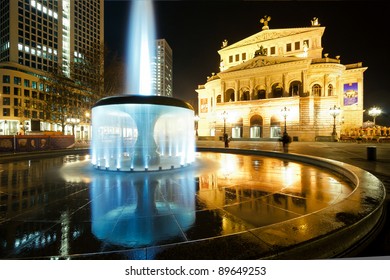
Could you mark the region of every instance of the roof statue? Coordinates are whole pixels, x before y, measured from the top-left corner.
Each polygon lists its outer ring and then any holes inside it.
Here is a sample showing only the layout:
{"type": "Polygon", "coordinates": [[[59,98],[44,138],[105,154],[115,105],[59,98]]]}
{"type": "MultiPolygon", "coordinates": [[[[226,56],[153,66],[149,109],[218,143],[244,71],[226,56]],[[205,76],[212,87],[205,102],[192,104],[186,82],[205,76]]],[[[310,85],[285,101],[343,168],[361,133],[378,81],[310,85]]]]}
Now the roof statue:
{"type": "Polygon", "coordinates": [[[260,20],[260,23],[263,23],[264,25],[262,28],[262,30],[268,30],[269,28],[268,23],[271,19],[271,17],[266,15],[260,20]]]}
{"type": "Polygon", "coordinates": [[[224,42],[223,40],[221,48],[223,48],[227,46],[228,44],[228,43],[227,39],[224,39],[224,42]]]}
{"type": "Polygon", "coordinates": [[[312,21],[311,19],[311,22],[312,26],[320,26],[320,25],[319,21],[317,17],[314,17],[312,21]]]}

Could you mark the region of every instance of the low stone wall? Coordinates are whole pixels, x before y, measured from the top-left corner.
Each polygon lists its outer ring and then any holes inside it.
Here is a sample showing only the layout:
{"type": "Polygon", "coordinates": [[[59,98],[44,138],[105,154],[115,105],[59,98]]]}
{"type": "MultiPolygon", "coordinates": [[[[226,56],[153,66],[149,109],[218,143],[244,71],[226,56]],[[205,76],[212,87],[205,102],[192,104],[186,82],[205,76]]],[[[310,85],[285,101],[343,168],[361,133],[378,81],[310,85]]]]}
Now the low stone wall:
{"type": "Polygon", "coordinates": [[[23,152],[40,151],[62,149],[73,148],[75,144],[75,139],[73,135],[8,135],[4,136],[0,136],[0,152],[23,152]]]}

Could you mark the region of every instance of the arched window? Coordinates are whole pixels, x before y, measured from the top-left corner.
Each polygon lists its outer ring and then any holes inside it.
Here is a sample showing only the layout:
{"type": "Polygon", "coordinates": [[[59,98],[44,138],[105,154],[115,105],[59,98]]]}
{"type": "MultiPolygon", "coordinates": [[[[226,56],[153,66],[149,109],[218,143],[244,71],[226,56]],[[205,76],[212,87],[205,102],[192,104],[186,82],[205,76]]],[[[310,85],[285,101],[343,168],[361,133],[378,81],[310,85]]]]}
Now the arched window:
{"type": "Polygon", "coordinates": [[[270,137],[273,138],[277,138],[281,136],[281,134],[280,119],[278,117],[274,116],[272,116],[270,120],[270,137]]]}
{"type": "Polygon", "coordinates": [[[216,99],[217,104],[218,103],[221,103],[221,95],[218,95],[216,99]]]}
{"type": "Polygon", "coordinates": [[[258,99],[265,99],[266,97],[266,90],[265,89],[261,89],[257,92],[258,96],[258,99]]]}
{"type": "Polygon", "coordinates": [[[321,96],[322,89],[320,85],[318,84],[316,84],[312,86],[312,96],[321,96]]]}
{"type": "Polygon", "coordinates": [[[225,93],[225,100],[223,101],[227,102],[231,102],[235,101],[235,93],[233,89],[228,89],[225,93]]]}
{"type": "Polygon", "coordinates": [[[253,95],[252,100],[265,99],[266,97],[266,91],[263,89],[255,89],[253,93],[253,95]]]}
{"type": "Polygon", "coordinates": [[[328,87],[328,96],[333,96],[334,92],[333,93],[334,89],[332,84],[329,84],[328,87]]]}
{"type": "Polygon", "coordinates": [[[253,115],[250,119],[250,138],[261,138],[262,136],[262,132],[263,120],[261,116],[259,115],[253,115]]]}
{"type": "Polygon", "coordinates": [[[292,82],[291,83],[289,89],[289,96],[294,96],[301,95],[302,91],[302,83],[299,81],[294,81],[292,82]]]}
{"type": "Polygon", "coordinates": [[[240,118],[234,123],[232,123],[232,138],[242,138],[243,134],[243,120],[244,119],[240,118]]]}
{"type": "Polygon", "coordinates": [[[245,101],[249,100],[249,90],[245,89],[244,89],[241,94],[240,97],[240,101],[245,101]]]}
{"type": "Polygon", "coordinates": [[[283,95],[283,87],[278,83],[277,83],[272,86],[272,92],[270,96],[270,98],[275,98],[282,97],[283,95]]]}

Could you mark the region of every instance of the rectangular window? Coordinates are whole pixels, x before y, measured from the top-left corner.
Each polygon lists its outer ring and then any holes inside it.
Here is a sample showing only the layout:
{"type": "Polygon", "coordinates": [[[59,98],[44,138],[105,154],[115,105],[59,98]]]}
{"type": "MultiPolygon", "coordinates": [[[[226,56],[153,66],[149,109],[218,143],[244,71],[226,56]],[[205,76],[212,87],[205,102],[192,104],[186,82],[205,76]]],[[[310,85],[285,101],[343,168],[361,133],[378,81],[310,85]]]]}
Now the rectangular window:
{"type": "Polygon", "coordinates": [[[14,95],[17,96],[21,95],[21,89],[16,87],[14,89],[14,95]]]}
{"type": "Polygon", "coordinates": [[[19,115],[19,110],[18,109],[14,109],[14,117],[18,117],[19,115]]]}
{"type": "Polygon", "coordinates": [[[30,97],[30,91],[26,89],[24,91],[24,96],[26,97],[30,97]]]}
{"type": "Polygon", "coordinates": [[[37,82],[36,81],[32,81],[32,87],[33,89],[37,89],[37,82]]]}
{"type": "Polygon", "coordinates": [[[242,60],[246,60],[246,53],[242,53],[242,60]]]}
{"type": "Polygon", "coordinates": [[[14,77],[14,84],[19,85],[23,84],[22,83],[22,79],[19,77],[14,77]]]}
{"type": "Polygon", "coordinates": [[[291,52],[292,50],[292,45],[293,44],[289,43],[287,44],[286,45],[286,52],[291,52]]]}
{"type": "Polygon", "coordinates": [[[5,83],[9,84],[10,82],[10,76],[8,75],[3,75],[3,83],[5,83]]]}
{"type": "Polygon", "coordinates": [[[276,52],[276,48],[275,47],[271,47],[270,49],[271,53],[271,55],[274,55],[276,52]]]}
{"type": "Polygon", "coordinates": [[[8,108],[3,108],[3,116],[10,116],[10,109],[8,108]]]}
{"type": "Polygon", "coordinates": [[[298,41],[299,42],[295,42],[295,50],[300,50],[300,42],[298,41]]]}
{"type": "Polygon", "coordinates": [[[14,106],[19,106],[19,99],[18,98],[14,98],[14,106]]]}
{"type": "Polygon", "coordinates": [[[3,86],[3,94],[10,94],[10,87],[8,86],[3,86]]]}
{"type": "Polygon", "coordinates": [[[235,57],[235,61],[239,61],[239,54],[236,54],[235,57]]]}
{"type": "Polygon", "coordinates": [[[3,100],[3,105],[10,105],[10,98],[4,97],[3,100]]]}
{"type": "Polygon", "coordinates": [[[30,87],[30,80],[24,79],[24,87],[30,87]]]}

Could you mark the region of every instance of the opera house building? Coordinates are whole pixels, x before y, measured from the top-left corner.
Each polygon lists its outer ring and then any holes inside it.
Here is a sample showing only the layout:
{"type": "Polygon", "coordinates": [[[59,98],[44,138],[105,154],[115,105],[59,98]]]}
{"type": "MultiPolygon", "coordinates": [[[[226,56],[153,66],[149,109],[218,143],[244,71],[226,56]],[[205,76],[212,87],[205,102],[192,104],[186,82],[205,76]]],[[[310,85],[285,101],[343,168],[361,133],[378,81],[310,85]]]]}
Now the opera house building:
{"type": "Polygon", "coordinates": [[[367,67],[363,67],[361,62],[350,64],[342,64],[340,56],[331,57],[323,50],[322,37],[326,29],[320,25],[317,18],[311,19],[311,26],[295,28],[273,29],[268,26],[269,17],[265,17],[260,21],[265,24],[260,32],[231,44],[226,39],[218,52],[220,56],[220,72],[211,74],[204,85],[199,85],[197,89],[199,114],[197,124],[197,136],[212,139],[221,139],[225,131],[231,139],[260,140],[279,139],[285,131],[295,141],[309,141],[336,138],[345,131],[363,126],[363,104],[364,94],[363,89],[364,73],[367,67]]]}

